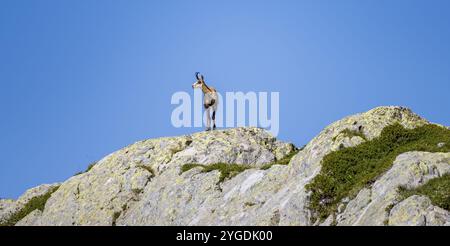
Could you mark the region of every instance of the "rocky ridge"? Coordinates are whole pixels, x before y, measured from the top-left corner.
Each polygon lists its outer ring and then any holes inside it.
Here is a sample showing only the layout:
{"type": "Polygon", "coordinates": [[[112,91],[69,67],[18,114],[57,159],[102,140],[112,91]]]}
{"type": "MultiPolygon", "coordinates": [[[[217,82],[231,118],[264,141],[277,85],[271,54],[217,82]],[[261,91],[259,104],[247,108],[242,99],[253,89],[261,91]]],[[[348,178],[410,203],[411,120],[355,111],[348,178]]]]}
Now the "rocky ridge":
{"type": "Polygon", "coordinates": [[[432,124],[404,107],[377,107],[367,112],[347,117],[328,126],[313,139],[291,159],[288,165],[276,165],[280,160],[296,151],[296,146],[277,140],[261,128],[238,128],[197,133],[185,136],[160,138],[141,141],[110,154],[99,161],[88,171],[70,178],[61,184],[43,185],[29,190],[17,200],[0,200],[0,224],[25,207],[27,201],[54,188],[60,187],[48,198],[42,211],[36,208],[14,224],[19,225],[450,225],[450,212],[434,205],[427,196],[415,195],[399,201],[397,188],[401,186],[412,188],[422,185],[428,181],[450,172],[450,153],[445,151],[435,153],[416,151],[406,152],[398,156],[389,170],[378,177],[374,183],[360,190],[355,197],[348,197],[342,201],[336,213],[323,220],[315,219],[309,205],[311,192],[305,187],[321,172],[321,160],[331,152],[355,146],[378,137],[385,127],[397,123],[408,129],[432,124]],[[200,166],[182,172],[183,165],[189,163],[208,165],[219,163],[244,165],[246,169],[220,182],[221,169],[204,172],[200,166]],[[270,162],[270,168],[262,168],[270,162]]]}

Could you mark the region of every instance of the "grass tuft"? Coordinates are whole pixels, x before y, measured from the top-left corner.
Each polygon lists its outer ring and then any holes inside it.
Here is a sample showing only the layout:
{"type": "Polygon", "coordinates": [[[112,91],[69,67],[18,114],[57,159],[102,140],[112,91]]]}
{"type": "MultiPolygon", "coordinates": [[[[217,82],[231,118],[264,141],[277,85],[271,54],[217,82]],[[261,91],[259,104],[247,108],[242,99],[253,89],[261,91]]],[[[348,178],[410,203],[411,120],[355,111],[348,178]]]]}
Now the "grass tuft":
{"type": "Polygon", "coordinates": [[[208,165],[204,167],[203,172],[209,172],[214,170],[218,170],[221,174],[219,180],[219,184],[227,179],[230,179],[240,173],[252,167],[237,164],[217,163],[216,164],[208,165]]]}
{"type": "Polygon", "coordinates": [[[75,176],[85,173],[89,172],[97,163],[98,162],[94,162],[90,163],[85,171],[79,172],[74,175],[75,176]]]}
{"type": "Polygon", "coordinates": [[[429,197],[433,205],[437,206],[446,210],[450,210],[450,173],[442,176],[438,178],[431,179],[426,183],[418,187],[412,189],[408,189],[404,187],[399,187],[398,191],[400,196],[400,200],[403,200],[413,195],[423,195],[429,197]]]}
{"type": "Polygon", "coordinates": [[[184,164],[181,168],[181,173],[187,172],[188,171],[196,167],[203,167],[205,166],[201,164],[191,163],[187,163],[189,164],[184,164]]]}
{"type": "Polygon", "coordinates": [[[220,173],[219,182],[217,183],[221,183],[227,179],[230,179],[240,173],[246,170],[251,168],[251,166],[235,164],[219,163],[212,164],[208,165],[204,165],[195,163],[188,163],[190,164],[186,164],[181,167],[181,173],[185,172],[196,167],[201,167],[203,173],[212,172],[210,171],[218,170],[220,173]]]}
{"type": "MultiPolygon", "coordinates": [[[[221,174],[218,183],[221,183],[227,179],[230,179],[240,173],[248,169],[253,168],[254,167],[247,165],[236,164],[218,163],[207,165],[200,164],[196,163],[190,163],[184,164],[181,168],[181,173],[183,173],[197,167],[201,167],[203,173],[209,172],[214,170],[218,170],[221,174]]],[[[297,154],[301,150],[295,150],[290,153],[281,159],[264,165],[259,169],[265,170],[276,164],[284,165],[288,165],[293,156],[297,154]]]]}
{"type": "Polygon", "coordinates": [[[330,153],[323,158],[321,171],[306,188],[311,191],[310,204],[310,208],[314,213],[314,217],[323,220],[336,211],[338,205],[341,200],[346,197],[353,197],[360,190],[364,187],[374,182],[377,178],[391,167],[396,157],[402,153],[412,151],[443,152],[450,152],[450,130],[439,126],[430,124],[413,129],[406,129],[401,125],[397,123],[386,127],[382,131],[380,136],[374,139],[360,144],[354,147],[346,148],[330,153]],[[437,147],[440,142],[447,143],[442,147],[437,147]]]}
{"type": "MultiPolygon", "coordinates": [[[[212,172],[210,171],[218,170],[220,173],[219,183],[221,183],[227,179],[231,179],[238,174],[246,170],[255,167],[248,165],[233,164],[221,163],[217,163],[206,165],[195,163],[188,163],[181,166],[181,174],[197,167],[201,167],[203,173],[212,172]]],[[[291,160],[298,152],[304,148],[303,146],[301,149],[296,149],[281,159],[280,160],[265,164],[259,169],[264,170],[268,169],[276,164],[283,165],[288,165],[291,160]]]]}
{"type": "Polygon", "coordinates": [[[347,137],[351,138],[356,136],[360,137],[365,140],[367,140],[367,139],[363,132],[357,130],[343,129],[339,134],[332,138],[333,141],[335,141],[338,135],[342,134],[345,136],[343,137],[347,137]]]}
{"type": "Polygon", "coordinates": [[[288,165],[290,161],[299,151],[303,149],[303,148],[301,149],[297,149],[293,151],[281,159],[279,160],[274,161],[270,163],[268,163],[264,165],[259,169],[263,170],[266,170],[270,168],[274,165],[276,164],[281,165],[288,165]]]}
{"type": "Polygon", "coordinates": [[[117,211],[113,213],[112,224],[112,226],[116,226],[116,222],[119,217],[120,217],[121,213],[122,212],[117,211]]]}
{"type": "Polygon", "coordinates": [[[151,178],[155,177],[155,172],[152,167],[143,165],[139,165],[136,167],[141,168],[147,171],[151,174],[151,178]]]}

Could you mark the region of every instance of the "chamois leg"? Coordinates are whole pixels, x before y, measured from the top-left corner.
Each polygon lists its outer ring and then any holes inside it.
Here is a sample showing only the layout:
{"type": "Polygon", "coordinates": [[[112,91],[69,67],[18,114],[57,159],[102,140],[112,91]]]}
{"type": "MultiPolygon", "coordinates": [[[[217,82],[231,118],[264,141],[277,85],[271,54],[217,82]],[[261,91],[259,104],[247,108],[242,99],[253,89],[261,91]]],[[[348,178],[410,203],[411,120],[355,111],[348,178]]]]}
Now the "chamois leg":
{"type": "Polygon", "coordinates": [[[217,129],[216,128],[215,119],[216,110],[213,110],[212,115],[213,126],[213,130],[217,129]]]}
{"type": "Polygon", "coordinates": [[[211,126],[210,112],[210,108],[209,106],[206,110],[206,121],[207,119],[206,127],[206,131],[212,130],[211,129],[210,124],[211,126]]]}

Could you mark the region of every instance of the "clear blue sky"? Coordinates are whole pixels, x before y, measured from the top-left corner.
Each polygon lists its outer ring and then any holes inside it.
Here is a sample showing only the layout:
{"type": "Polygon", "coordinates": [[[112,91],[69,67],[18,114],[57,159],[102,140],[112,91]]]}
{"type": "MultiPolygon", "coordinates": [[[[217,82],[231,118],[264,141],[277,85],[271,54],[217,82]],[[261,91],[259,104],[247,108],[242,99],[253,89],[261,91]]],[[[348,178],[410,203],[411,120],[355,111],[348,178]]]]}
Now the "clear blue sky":
{"type": "Polygon", "coordinates": [[[192,91],[193,73],[198,70],[206,74],[206,80],[222,91],[280,91],[280,139],[293,142],[299,146],[306,143],[328,124],[345,116],[383,105],[404,105],[432,121],[450,126],[450,0],[419,1],[408,0],[306,1],[105,1],[46,1],[5,0],[0,2],[0,157],[0,197],[16,197],[29,188],[39,184],[65,180],[78,171],[84,170],[89,163],[138,140],[150,138],[185,134],[202,129],[176,129],[169,123],[173,106],[169,102],[174,91],[192,91]]]}

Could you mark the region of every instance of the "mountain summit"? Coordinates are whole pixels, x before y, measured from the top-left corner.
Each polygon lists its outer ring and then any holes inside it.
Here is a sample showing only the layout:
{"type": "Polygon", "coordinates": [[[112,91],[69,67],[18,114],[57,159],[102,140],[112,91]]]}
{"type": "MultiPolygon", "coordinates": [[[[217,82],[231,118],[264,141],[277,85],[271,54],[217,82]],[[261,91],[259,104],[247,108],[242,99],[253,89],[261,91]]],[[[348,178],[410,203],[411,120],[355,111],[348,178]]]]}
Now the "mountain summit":
{"type": "Polygon", "coordinates": [[[305,146],[299,149],[292,144],[279,141],[261,128],[237,128],[198,133],[177,137],[169,137],[140,141],[115,152],[94,163],[84,172],[76,175],[61,183],[42,185],[28,190],[17,200],[0,199],[0,225],[7,225],[450,225],[450,129],[427,121],[405,107],[377,107],[367,112],[347,117],[328,126],[305,146]]]}

